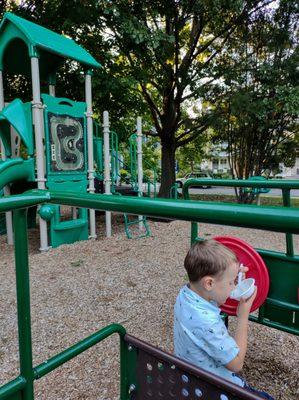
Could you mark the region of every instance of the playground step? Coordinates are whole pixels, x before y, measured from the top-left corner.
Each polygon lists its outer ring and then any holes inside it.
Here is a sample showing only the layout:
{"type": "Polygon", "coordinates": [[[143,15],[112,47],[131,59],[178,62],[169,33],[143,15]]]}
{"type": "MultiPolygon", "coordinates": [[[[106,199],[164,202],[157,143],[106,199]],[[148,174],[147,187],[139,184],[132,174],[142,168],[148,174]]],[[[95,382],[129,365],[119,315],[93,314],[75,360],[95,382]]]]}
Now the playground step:
{"type": "Polygon", "coordinates": [[[56,224],[52,227],[56,230],[59,231],[66,230],[83,227],[87,225],[87,220],[85,219],[74,219],[76,220],[64,221],[58,223],[60,224],[56,224]]]}

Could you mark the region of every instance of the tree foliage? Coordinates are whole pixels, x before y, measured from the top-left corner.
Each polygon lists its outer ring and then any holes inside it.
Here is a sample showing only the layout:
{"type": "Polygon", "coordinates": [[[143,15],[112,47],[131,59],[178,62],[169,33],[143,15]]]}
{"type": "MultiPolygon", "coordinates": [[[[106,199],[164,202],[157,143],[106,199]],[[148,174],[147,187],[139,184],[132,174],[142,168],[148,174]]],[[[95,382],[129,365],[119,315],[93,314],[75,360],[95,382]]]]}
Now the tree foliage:
{"type": "MultiPolygon", "coordinates": [[[[280,86],[271,97],[271,86],[275,79],[279,80],[285,67],[283,54],[287,52],[287,40],[279,33],[283,26],[282,22],[290,18],[289,28],[294,23],[292,13],[287,11],[287,5],[294,2],[280,0],[281,17],[278,12],[269,19],[267,5],[278,2],[271,0],[153,0],[149,2],[138,0],[24,0],[20,2],[11,2],[6,7],[22,16],[73,38],[87,49],[104,67],[95,73],[93,80],[94,111],[100,117],[103,110],[108,109],[111,114],[111,126],[125,139],[134,129],[136,116],[141,114],[146,123],[145,130],[148,135],[158,136],[161,142],[162,158],[162,178],[160,195],[168,197],[170,187],[175,181],[175,154],[177,149],[198,140],[212,124],[219,131],[227,132],[227,126],[237,126],[242,137],[247,130],[247,124],[258,127],[260,122],[268,119],[272,112],[275,120],[269,129],[277,131],[274,124],[278,124],[281,132],[286,125],[279,122],[286,105],[296,108],[295,92],[290,93],[293,84],[280,86]],[[281,61],[277,75],[272,72],[272,54],[281,61]],[[240,124],[240,115],[245,116],[248,108],[252,119],[244,118],[244,125],[240,124]],[[202,107],[202,100],[206,100],[215,107],[202,107]],[[260,73],[256,77],[253,70],[258,65],[260,73]],[[253,82],[243,80],[252,73],[253,82]],[[266,43],[268,33],[272,39],[271,44],[266,43]],[[242,43],[248,43],[247,51],[242,43]],[[236,83],[242,81],[241,89],[236,83]],[[255,46],[256,37],[260,45],[255,46]],[[267,81],[271,75],[272,83],[267,81]]],[[[84,98],[82,76],[79,68],[66,65],[58,74],[57,94],[80,100],[84,98]]],[[[20,79],[13,88],[8,79],[5,91],[13,97],[20,93],[30,98],[31,85],[20,79]]],[[[290,62],[287,79],[294,79],[294,68],[290,62]]],[[[258,129],[255,134],[263,135],[258,129]]]]}
{"type": "Polygon", "coordinates": [[[206,143],[208,139],[208,132],[197,136],[194,140],[183,146],[179,148],[176,158],[178,162],[179,170],[180,175],[185,175],[186,173],[193,172],[199,169],[199,165],[206,156],[206,143]]]}
{"type": "MultiPolygon", "coordinates": [[[[278,166],[278,162],[284,161],[290,166],[294,162],[298,138],[296,134],[298,127],[299,92],[298,85],[298,47],[296,33],[296,22],[295,17],[298,10],[295,3],[282,0],[276,8],[270,8],[248,16],[246,23],[235,31],[226,47],[222,57],[218,59],[214,69],[222,71],[222,77],[217,83],[210,87],[207,97],[211,102],[213,109],[214,119],[213,123],[218,139],[227,142],[231,168],[233,177],[244,179],[254,175],[260,175],[266,170],[278,166]]],[[[246,195],[240,190],[239,201],[246,201],[246,195]]]]}
{"type": "Polygon", "coordinates": [[[107,40],[118,55],[123,72],[134,79],[137,87],[149,109],[156,132],[160,138],[162,147],[162,177],[160,195],[167,197],[171,186],[175,179],[175,153],[176,149],[189,143],[206,130],[210,122],[209,113],[202,113],[200,107],[192,107],[202,96],[211,75],[209,67],[218,56],[231,34],[247,16],[271,1],[209,0],[178,1],[174,0],[145,2],[138,0],[127,1],[123,0],[102,0],[98,3],[104,11],[100,21],[103,31],[108,32],[107,40]]]}
{"type": "MultiPolygon", "coordinates": [[[[73,39],[91,53],[101,64],[102,68],[94,72],[93,79],[93,108],[95,116],[98,121],[102,121],[102,111],[109,110],[111,127],[119,134],[121,140],[127,140],[130,134],[134,132],[136,123],[136,117],[141,114],[146,120],[148,113],[147,108],[135,87],[135,80],[123,73],[121,64],[117,61],[118,55],[110,48],[110,44],[99,24],[100,15],[103,11],[98,1],[94,0],[23,0],[22,2],[16,1],[6,2],[0,10],[0,17],[2,17],[5,11],[11,11],[22,17],[32,21],[73,39]]],[[[84,80],[82,68],[77,64],[65,62],[58,72],[56,90],[56,96],[68,97],[80,101],[84,100],[84,80]]],[[[20,97],[29,102],[32,95],[30,78],[11,76],[5,72],[5,91],[6,99],[9,100],[20,97]]],[[[45,82],[41,82],[43,92],[48,92],[48,88],[45,82]]]]}

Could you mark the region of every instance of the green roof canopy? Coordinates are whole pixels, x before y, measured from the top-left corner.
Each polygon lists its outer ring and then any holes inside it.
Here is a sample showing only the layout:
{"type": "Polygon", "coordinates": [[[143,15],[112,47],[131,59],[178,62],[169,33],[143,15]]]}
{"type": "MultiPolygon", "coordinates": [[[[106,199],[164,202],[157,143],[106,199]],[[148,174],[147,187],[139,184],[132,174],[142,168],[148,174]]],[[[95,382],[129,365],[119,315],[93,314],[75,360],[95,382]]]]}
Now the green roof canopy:
{"type": "Polygon", "coordinates": [[[49,75],[55,72],[64,59],[67,58],[74,60],[84,65],[89,68],[99,68],[100,64],[84,49],[72,40],[34,23],[10,13],[6,12],[0,25],[0,68],[10,71],[8,72],[25,74],[30,76],[30,57],[38,55],[40,58],[40,72],[42,78],[49,79],[49,75]]]}

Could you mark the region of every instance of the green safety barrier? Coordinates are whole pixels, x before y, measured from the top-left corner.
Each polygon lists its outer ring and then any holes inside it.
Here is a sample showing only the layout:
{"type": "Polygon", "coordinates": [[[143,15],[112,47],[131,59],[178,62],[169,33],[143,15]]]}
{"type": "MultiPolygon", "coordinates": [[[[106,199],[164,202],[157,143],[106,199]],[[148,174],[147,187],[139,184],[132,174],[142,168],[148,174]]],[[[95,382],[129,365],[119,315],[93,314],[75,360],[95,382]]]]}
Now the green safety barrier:
{"type": "MultiPolygon", "coordinates": [[[[62,352],[34,367],[32,360],[32,345],[31,330],[29,273],[27,227],[26,216],[28,207],[51,203],[69,205],[82,208],[91,208],[101,210],[124,212],[149,216],[165,217],[196,222],[207,222],[251,228],[264,229],[292,234],[299,234],[299,209],[291,207],[268,207],[252,205],[223,204],[219,203],[182,200],[154,199],[120,196],[93,194],[84,194],[36,190],[33,190],[24,194],[4,197],[0,201],[0,214],[13,209],[13,220],[15,236],[15,253],[17,296],[18,330],[19,336],[20,375],[0,388],[0,400],[34,400],[34,381],[42,377],[115,332],[121,337],[120,344],[121,361],[120,400],[131,400],[128,384],[135,380],[136,351],[131,352],[124,340],[125,330],[121,325],[114,324],[104,328],[62,352]]],[[[282,254],[274,253],[277,258],[276,273],[282,276],[286,273],[289,261],[296,259],[297,269],[293,277],[293,282],[298,283],[299,258],[288,256],[284,258],[282,254]],[[281,259],[284,263],[281,269],[281,259]]],[[[283,307],[288,311],[290,304],[282,300],[269,299],[268,306],[283,307]]],[[[294,304],[293,308],[296,315],[296,321],[291,332],[299,334],[298,319],[299,306],[294,304]]],[[[283,323],[272,322],[268,319],[268,325],[281,329],[283,323]]],[[[264,251],[264,257],[273,257],[273,252],[264,251]]],[[[258,317],[257,322],[267,324],[258,317]]],[[[286,284],[291,285],[291,281],[286,278],[286,284]]]]}
{"type": "MultiPolygon", "coordinates": [[[[259,308],[258,317],[254,316],[250,316],[250,320],[294,334],[299,335],[299,257],[294,254],[294,248],[292,232],[286,232],[286,250],[285,254],[273,251],[269,251],[261,249],[256,249],[263,259],[268,269],[270,277],[270,289],[265,303],[259,308]]],[[[247,189],[251,189],[255,194],[264,193],[274,188],[281,190],[282,194],[283,204],[286,210],[291,206],[291,190],[299,189],[299,182],[295,180],[286,180],[265,181],[264,179],[234,180],[214,179],[209,181],[212,186],[227,187],[241,187],[247,189]]],[[[183,195],[185,199],[189,199],[189,188],[193,186],[200,185],[206,182],[206,180],[200,179],[191,179],[186,181],[183,187],[183,195]]],[[[198,235],[198,223],[191,223],[191,243],[197,240],[203,240],[198,235]]],[[[276,213],[280,213],[281,208],[275,207],[276,213]]],[[[258,216],[256,222],[259,224],[261,220],[258,216]]],[[[218,203],[224,207],[228,203],[218,203]]],[[[255,218],[253,214],[251,218],[255,218]]]]}

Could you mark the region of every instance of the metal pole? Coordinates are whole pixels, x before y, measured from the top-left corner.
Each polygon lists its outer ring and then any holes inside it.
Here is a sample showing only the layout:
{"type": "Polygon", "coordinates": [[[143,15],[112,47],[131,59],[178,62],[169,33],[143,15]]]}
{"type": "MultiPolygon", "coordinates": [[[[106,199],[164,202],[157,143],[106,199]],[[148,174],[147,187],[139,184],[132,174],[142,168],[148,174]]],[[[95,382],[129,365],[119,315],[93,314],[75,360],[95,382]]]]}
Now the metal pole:
{"type": "MultiPolygon", "coordinates": [[[[39,61],[38,57],[31,57],[32,90],[33,96],[32,106],[33,120],[35,135],[36,157],[37,177],[36,181],[39,189],[45,189],[45,185],[46,179],[45,180],[44,161],[44,152],[43,139],[44,135],[43,118],[43,107],[40,96],[40,89],[39,66],[39,61]]],[[[45,251],[49,249],[48,243],[47,226],[47,222],[41,218],[39,218],[40,236],[40,250],[45,251]]]]}
{"type": "Polygon", "coordinates": [[[51,84],[49,84],[49,94],[54,97],[55,97],[55,85],[51,84]]]}
{"type": "Polygon", "coordinates": [[[15,129],[11,126],[10,125],[10,130],[11,154],[12,154],[11,157],[13,158],[20,157],[20,147],[21,141],[20,137],[15,129]]]}
{"type": "MultiPolygon", "coordinates": [[[[88,155],[88,174],[89,186],[88,190],[90,194],[95,192],[94,181],[94,166],[93,143],[93,130],[92,107],[92,95],[91,76],[91,72],[87,71],[85,75],[85,96],[87,109],[86,113],[87,123],[87,133],[88,155]]],[[[97,237],[96,233],[95,212],[94,208],[89,210],[90,226],[90,233],[89,238],[95,238],[97,237]]]]}
{"type": "Polygon", "coordinates": [[[32,347],[31,328],[30,305],[30,291],[29,276],[28,253],[27,224],[26,209],[23,209],[14,211],[14,215],[15,249],[16,282],[17,302],[18,326],[19,346],[20,368],[20,375],[26,380],[26,384],[22,392],[24,400],[33,400],[34,398],[33,383],[34,379],[32,361],[32,347]]]}
{"type": "MultiPolygon", "coordinates": [[[[136,124],[137,132],[137,166],[138,186],[138,196],[141,197],[143,196],[143,172],[142,159],[143,155],[142,150],[142,121],[141,117],[137,117],[137,126],[136,124]]],[[[141,232],[143,225],[142,223],[143,217],[139,215],[139,229],[141,232]]]]}
{"type": "Polygon", "coordinates": [[[56,93],[55,92],[56,78],[56,74],[57,73],[53,72],[49,74],[48,78],[49,90],[49,94],[54,97],[55,97],[56,93]]]}
{"type": "MultiPolygon", "coordinates": [[[[111,190],[110,157],[110,153],[109,148],[110,150],[109,141],[109,129],[110,125],[109,120],[109,115],[108,111],[104,111],[103,114],[103,122],[104,144],[104,174],[105,194],[108,194],[107,195],[111,194],[111,190]]],[[[106,214],[106,235],[107,237],[111,237],[112,233],[111,224],[111,213],[110,211],[106,211],[105,216],[106,214]]]]}
{"type": "MultiPolygon", "coordinates": [[[[12,217],[12,213],[8,211],[5,215],[6,221],[7,241],[8,245],[13,245],[13,238],[12,217]]],[[[3,77],[3,73],[1,69],[0,72],[0,112],[4,107],[5,106],[4,99],[4,94],[3,77]]],[[[1,157],[3,161],[6,159],[5,148],[0,138],[1,150],[1,157]]],[[[4,186],[3,191],[6,196],[10,194],[10,190],[9,186],[4,186]]]]}
{"type": "MultiPolygon", "coordinates": [[[[294,252],[293,235],[289,233],[286,233],[286,255],[293,257],[294,256],[294,252]]],[[[291,205],[290,193],[290,189],[284,189],[282,190],[283,200],[283,205],[286,207],[290,207],[291,205]]]]}

